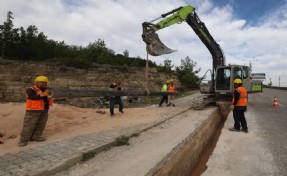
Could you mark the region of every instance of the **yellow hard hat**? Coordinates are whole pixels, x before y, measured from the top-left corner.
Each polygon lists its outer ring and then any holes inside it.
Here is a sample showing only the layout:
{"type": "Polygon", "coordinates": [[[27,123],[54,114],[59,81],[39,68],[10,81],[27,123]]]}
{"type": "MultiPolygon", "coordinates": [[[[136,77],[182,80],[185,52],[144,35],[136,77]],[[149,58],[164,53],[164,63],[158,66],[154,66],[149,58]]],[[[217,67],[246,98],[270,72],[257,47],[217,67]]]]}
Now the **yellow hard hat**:
{"type": "Polygon", "coordinates": [[[45,76],[39,76],[37,77],[36,77],[34,81],[37,82],[48,82],[48,78],[45,76]]]}
{"type": "Polygon", "coordinates": [[[171,78],[170,82],[174,82],[173,78],[172,80],[171,78]]]}
{"type": "Polygon", "coordinates": [[[242,80],[240,79],[235,79],[234,82],[234,84],[237,84],[242,83],[242,80]]]}
{"type": "Polygon", "coordinates": [[[166,83],[170,83],[170,80],[167,80],[166,83]]]}

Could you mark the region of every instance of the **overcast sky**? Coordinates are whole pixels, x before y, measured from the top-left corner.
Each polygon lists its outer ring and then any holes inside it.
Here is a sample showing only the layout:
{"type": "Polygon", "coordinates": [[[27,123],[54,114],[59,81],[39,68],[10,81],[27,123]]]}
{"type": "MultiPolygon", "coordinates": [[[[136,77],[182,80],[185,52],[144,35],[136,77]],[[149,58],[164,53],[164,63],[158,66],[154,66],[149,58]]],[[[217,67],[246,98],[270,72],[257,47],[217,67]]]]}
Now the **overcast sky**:
{"type": "MultiPolygon", "coordinates": [[[[280,85],[287,87],[287,0],[195,0],[191,1],[183,0],[0,0],[0,22],[3,23],[6,19],[7,10],[13,11],[13,22],[15,29],[22,26],[25,28],[30,25],[34,25],[50,39],[58,41],[63,41],[67,44],[72,45],[80,45],[84,46],[99,39],[104,40],[109,48],[120,54],[125,50],[129,51],[130,56],[137,57],[146,58],[145,44],[141,38],[142,28],[141,24],[145,21],[150,21],[158,17],[162,14],[170,11],[180,6],[190,5],[194,6],[199,17],[205,24],[213,37],[222,48],[225,55],[227,64],[239,64],[248,65],[251,61],[253,73],[266,73],[267,80],[263,83],[267,84],[271,79],[274,86],[278,86],[280,76],[280,85]]],[[[149,59],[159,64],[163,63],[163,60],[170,59],[174,65],[180,65],[181,60],[188,56],[193,60],[197,62],[197,68],[201,68],[200,77],[204,74],[206,70],[212,68],[212,59],[210,53],[187,23],[181,23],[158,31],[161,41],[171,48],[177,50],[177,52],[159,57],[149,56],[149,59]]]]}

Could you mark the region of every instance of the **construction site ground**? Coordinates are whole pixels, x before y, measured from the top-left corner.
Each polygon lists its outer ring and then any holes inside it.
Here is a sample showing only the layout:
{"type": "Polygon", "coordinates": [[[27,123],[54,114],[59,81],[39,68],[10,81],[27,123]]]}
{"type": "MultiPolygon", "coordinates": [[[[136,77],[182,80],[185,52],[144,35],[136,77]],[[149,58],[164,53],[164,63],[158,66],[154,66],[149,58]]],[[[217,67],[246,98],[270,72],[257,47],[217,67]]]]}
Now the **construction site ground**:
{"type": "MultiPolygon", "coordinates": [[[[124,109],[125,113],[121,114],[117,110],[114,117],[110,117],[107,109],[101,109],[105,110],[106,114],[97,113],[97,109],[80,108],[69,106],[56,104],[50,111],[50,115],[44,135],[48,139],[44,142],[29,142],[27,146],[20,148],[17,145],[25,111],[25,105],[22,103],[13,103],[1,104],[0,118],[1,116],[0,130],[5,133],[3,140],[4,143],[0,145],[0,176],[19,175],[70,175],[145,175],[152,172],[156,169],[166,156],[171,151],[188,136],[193,133],[205,121],[209,118],[209,114],[214,111],[217,107],[211,107],[201,111],[197,111],[190,109],[194,98],[200,96],[199,92],[186,97],[180,98],[175,101],[176,107],[158,107],[157,104],[139,108],[128,108],[124,109]],[[115,142],[120,136],[129,136],[128,145],[121,146],[121,141],[115,142]]],[[[230,114],[224,127],[215,151],[207,165],[207,169],[204,175],[248,175],[260,171],[261,175],[267,173],[272,172],[272,168],[267,162],[272,160],[260,142],[260,139],[252,140],[256,133],[256,124],[253,120],[248,123],[255,128],[249,134],[241,133],[232,133],[227,130],[232,124],[233,120],[230,114]],[[249,145],[237,145],[242,142],[249,145]],[[258,164],[263,158],[264,162],[259,165],[258,164]]]]}

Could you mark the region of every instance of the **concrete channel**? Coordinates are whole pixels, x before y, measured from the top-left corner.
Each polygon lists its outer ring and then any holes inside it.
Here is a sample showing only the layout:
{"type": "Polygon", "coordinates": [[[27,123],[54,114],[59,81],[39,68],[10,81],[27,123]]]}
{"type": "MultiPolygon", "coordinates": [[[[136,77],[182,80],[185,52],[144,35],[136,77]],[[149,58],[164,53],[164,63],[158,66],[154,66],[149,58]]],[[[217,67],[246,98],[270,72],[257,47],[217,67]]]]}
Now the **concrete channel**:
{"type": "Polygon", "coordinates": [[[189,176],[193,175],[199,163],[205,152],[211,143],[211,141],[215,135],[223,121],[219,108],[214,108],[210,113],[206,120],[202,121],[201,125],[197,127],[195,131],[189,135],[180,143],[169,153],[168,153],[166,157],[151,170],[147,175],[153,175],[157,176],[166,175],[175,176],[173,175],[182,176],[189,176]]]}

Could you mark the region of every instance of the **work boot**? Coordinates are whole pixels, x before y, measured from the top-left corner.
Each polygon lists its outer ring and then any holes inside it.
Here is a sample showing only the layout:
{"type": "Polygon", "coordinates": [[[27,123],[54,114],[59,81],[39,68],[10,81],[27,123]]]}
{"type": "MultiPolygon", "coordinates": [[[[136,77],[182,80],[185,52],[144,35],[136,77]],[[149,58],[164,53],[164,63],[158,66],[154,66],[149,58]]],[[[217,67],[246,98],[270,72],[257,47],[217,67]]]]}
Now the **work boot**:
{"type": "Polygon", "coordinates": [[[124,111],[123,110],[119,110],[119,112],[124,113],[124,111]]]}
{"type": "Polygon", "coordinates": [[[248,129],[242,129],[241,131],[245,133],[248,133],[248,129]]]}
{"type": "Polygon", "coordinates": [[[23,147],[27,145],[28,141],[19,141],[18,146],[19,147],[23,147]]]}
{"type": "Polygon", "coordinates": [[[241,130],[233,128],[229,128],[229,131],[237,132],[241,132],[239,131],[241,130]]]}
{"type": "Polygon", "coordinates": [[[42,142],[46,140],[46,138],[41,136],[42,137],[34,138],[30,138],[30,141],[33,141],[42,142]]]}
{"type": "Polygon", "coordinates": [[[114,115],[115,114],[110,114],[110,117],[113,117],[114,115]]]}

